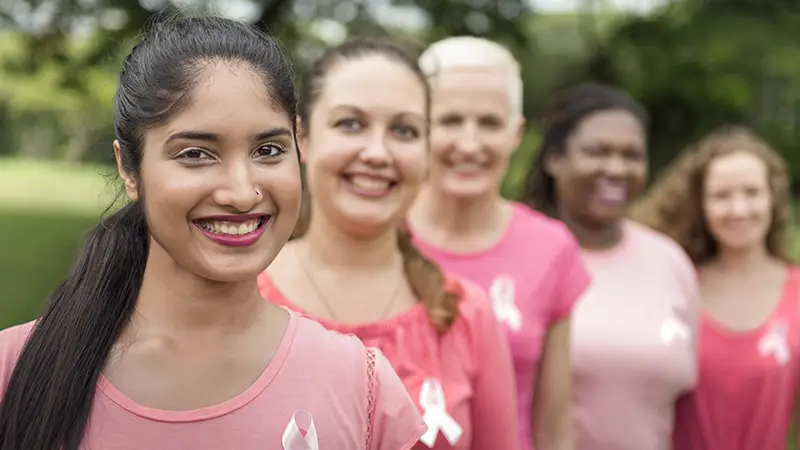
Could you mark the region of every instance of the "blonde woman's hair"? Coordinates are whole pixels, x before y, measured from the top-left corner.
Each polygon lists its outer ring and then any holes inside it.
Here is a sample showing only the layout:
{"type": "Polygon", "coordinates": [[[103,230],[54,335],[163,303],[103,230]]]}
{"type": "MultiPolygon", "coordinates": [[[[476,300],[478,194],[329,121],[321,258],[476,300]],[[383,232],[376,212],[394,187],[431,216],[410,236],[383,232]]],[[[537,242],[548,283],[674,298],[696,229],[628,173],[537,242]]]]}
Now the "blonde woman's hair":
{"type": "Polygon", "coordinates": [[[431,79],[441,72],[449,69],[466,68],[495,68],[506,73],[509,79],[508,92],[510,109],[513,116],[521,117],[523,113],[523,84],[520,65],[511,52],[501,45],[492,41],[482,38],[470,36],[457,36],[443,39],[430,45],[419,58],[419,64],[424,73],[431,79]]]}

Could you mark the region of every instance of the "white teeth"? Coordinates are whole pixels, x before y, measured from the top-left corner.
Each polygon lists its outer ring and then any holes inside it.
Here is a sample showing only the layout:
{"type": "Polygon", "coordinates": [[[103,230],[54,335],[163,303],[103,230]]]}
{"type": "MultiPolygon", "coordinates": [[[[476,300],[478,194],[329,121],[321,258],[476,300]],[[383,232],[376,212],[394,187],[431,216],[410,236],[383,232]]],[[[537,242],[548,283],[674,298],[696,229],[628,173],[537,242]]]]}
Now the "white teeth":
{"type": "Polygon", "coordinates": [[[387,180],[383,180],[370,177],[358,176],[351,176],[350,179],[353,185],[359,188],[372,191],[387,191],[390,187],[391,183],[387,180]]]}
{"type": "Polygon", "coordinates": [[[218,221],[214,220],[198,222],[202,228],[215,234],[236,235],[245,235],[251,233],[257,229],[261,223],[261,219],[257,219],[241,223],[237,223],[222,221],[218,221]]]}
{"type": "Polygon", "coordinates": [[[622,202],[626,200],[627,196],[627,190],[624,186],[605,183],[600,183],[597,187],[596,194],[600,199],[604,201],[617,202],[622,202]]]}

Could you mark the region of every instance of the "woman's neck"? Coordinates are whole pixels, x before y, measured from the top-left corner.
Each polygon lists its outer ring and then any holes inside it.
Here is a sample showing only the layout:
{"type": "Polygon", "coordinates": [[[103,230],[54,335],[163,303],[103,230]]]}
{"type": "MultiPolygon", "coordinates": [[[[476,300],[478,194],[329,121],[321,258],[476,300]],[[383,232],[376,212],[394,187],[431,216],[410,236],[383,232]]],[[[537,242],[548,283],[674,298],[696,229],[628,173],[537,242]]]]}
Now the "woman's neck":
{"type": "Polygon", "coordinates": [[[712,263],[719,270],[727,273],[741,275],[746,275],[760,269],[782,263],[770,255],[764,246],[756,246],[756,247],[745,249],[720,249],[719,253],[712,263]]]}
{"type": "Polygon", "coordinates": [[[359,236],[343,230],[327,221],[321,212],[313,212],[311,222],[305,235],[297,242],[307,259],[313,259],[315,263],[337,270],[354,270],[362,272],[372,272],[381,270],[391,266],[402,265],[397,239],[397,229],[389,229],[385,232],[373,235],[365,235],[359,236]]]}
{"type": "Polygon", "coordinates": [[[179,266],[156,241],[151,241],[150,251],[134,315],[134,321],[169,332],[185,334],[199,333],[208,334],[221,334],[238,333],[245,329],[262,317],[267,305],[258,292],[256,278],[243,282],[217,282],[202,278],[179,266]]]}
{"type": "Polygon", "coordinates": [[[414,230],[424,230],[426,240],[440,241],[434,236],[427,236],[427,234],[434,234],[440,236],[458,236],[469,239],[490,234],[495,234],[499,229],[501,234],[505,230],[511,215],[511,208],[509,202],[496,193],[475,198],[460,199],[449,196],[432,186],[426,185],[420,192],[409,213],[409,220],[414,230]]]}
{"type": "Polygon", "coordinates": [[[576,218],[562,209],[559,212],[559,219],[563,221],[575,236],[581,248],[588,250],[608,250],[620,243],[623,237],[623,229],[622,225],[625,220],[620,220],[606,225],[588,224],[576,218]]]}

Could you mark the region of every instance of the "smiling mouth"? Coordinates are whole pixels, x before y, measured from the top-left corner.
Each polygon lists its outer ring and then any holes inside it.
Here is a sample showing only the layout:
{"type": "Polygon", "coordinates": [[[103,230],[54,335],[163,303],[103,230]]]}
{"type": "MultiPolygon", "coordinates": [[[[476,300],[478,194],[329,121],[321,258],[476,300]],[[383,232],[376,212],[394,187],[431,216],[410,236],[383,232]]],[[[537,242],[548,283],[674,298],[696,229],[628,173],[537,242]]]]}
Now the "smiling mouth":
{"type": "Polygon", "coordinates": [[[485,169],[484,165],[480,164],[476,162],[460,162],[458,163],[448,163],[449,169],[457,173],[464,174],[474,174],[483,172],[485,169]]]}
{"type": "Polygon", "coordinates": [[[359,175],[343,175],[345,180],[358,191],[368,194],[382,194],[388,192],[397,185],[397,182],[389,179],[359,175]]]}
{"type": "Polygon", "coordinates": [[[212,219],[202,219],[194,221],[194,224],[206,232],[222,236],[245,236],[256,232],[266,224],[271,216],[265,215],[253,219],[242,222],[236,222],[212,219]]]}
{"type": "Polygon", "coordinates": [[[603,204],[616,205],[626,204],[628,200],[628,188],[624,183],[608,182],[599,182],[595,188],[594,195],[596,200],[603,204]]]}

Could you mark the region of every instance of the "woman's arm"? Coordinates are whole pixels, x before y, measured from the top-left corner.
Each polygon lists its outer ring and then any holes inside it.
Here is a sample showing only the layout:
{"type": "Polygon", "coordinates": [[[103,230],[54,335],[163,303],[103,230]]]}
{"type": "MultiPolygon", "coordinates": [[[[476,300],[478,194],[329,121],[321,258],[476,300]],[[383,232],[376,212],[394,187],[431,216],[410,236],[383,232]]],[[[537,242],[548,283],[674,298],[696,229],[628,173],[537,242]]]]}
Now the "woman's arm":
{"type": "Polygon", "coordinates": [[[573,426],[571,412],[571,397],[572,379],[570,351],[570,318],[567,317],[556,323],[547,332],[533,399],[532,424],[535,445],[537,450],[574,450],[573,426]]]}
{"type": "Polygon", "coordinates": [[[537,450],[573,450],[575,445],[571,410],[572,396],[572,364],[570,351],[571,343],[571,317],[573,308],[590,285],[591,279],[583,260],[580,248],[572,235],[567,233],[567,238],[560,255],[551,268],[551,277],[556,281],[551,298],[551,314],[547,323],[548,329],[542,347],[542,356],[540,361],[531,412],[531,429],[537,450]]]}
{"type": "Polygon", "coordinates": [[[473,379],[472,420],[472,445],[469,450],[518,450],[520,446],[519,420],[517,410],[515,378],[512,359],[505,330],[495,317],[488,299],[479,287],[469,285],[465,281],[464,285],[465,295],[475,297],[468,301],[475,304],[474,316],[468,319],[472,322],[469,326],[475,330],[472,342],[476,373],[473,379]]]}
{"type": "Polygon", "coordinates": [[[561,253],[550,269],[550,277],[556,281],[550,298],[551,312],[547,325],[547,334],[542,345],[542,356],[540,361],[533,396],[533,406],[531,412],[531,429],[537,450],[571,450],[575,448],[572,418],[572,359],[570,355],[571,339],[570,333],[572,309],[589,287],[591,279],[584,263],[580,248],[575,238],[570,232],[566,231],[566,238],[561,253]]]}
{"type": "Polygon", "coordinates": [[[690,331],[690,347],[692,364],[692,379],[689,386],[676,398],[674,406],[674,420],[672,434],[672,442],[674,450],[686,449],[695,446],[698,438],[692,435],[697,421],[697,410],[693,404],[691,395],[699,378],[700,352],[700,327],[702,312],[702,304],[701,291],[698,274],[688,257],[682,250],[678,250],[675,264],[678,283],[683,288],[684,302],[677,312],[680,319],[685,322],[690,331]]]}

